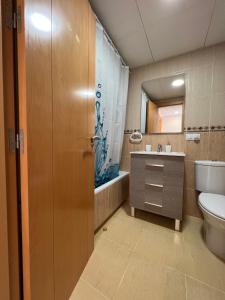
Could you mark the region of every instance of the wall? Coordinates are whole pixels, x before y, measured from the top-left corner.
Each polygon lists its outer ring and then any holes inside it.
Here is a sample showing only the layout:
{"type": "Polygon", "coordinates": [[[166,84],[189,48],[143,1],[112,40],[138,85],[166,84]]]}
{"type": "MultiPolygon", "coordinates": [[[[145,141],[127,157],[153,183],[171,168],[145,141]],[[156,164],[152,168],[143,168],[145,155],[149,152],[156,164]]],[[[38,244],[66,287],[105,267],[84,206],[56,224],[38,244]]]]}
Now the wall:
{"type": "Polygon", "coordinates": [[[185,168],[184,213],[190,215],[201,216],[196,202],[197,196],[194,187],[194,161],[201,159],[210,159],[225,160],[225,43],[216,46],[207,48],[173,58],[160,62],[132,70],[130,78],[127,112],[126,129],[126,133],[134,129],[140,129],[140,103],[141,86],[143,82],[151,79],[175,75],[181,73],[185,73],[186,77],[186,89],[184,131],[193,131],[201,133],[201,141],[198,143],[185,141],[184,134],[156,135],[146,135],[140,145],[132,145],[128,143],[129,138],[128,134],[125,134],[124,144],[121,165],[121,170],[129,170],[129,152],[133,150],[144,150],[146,142],[152,144],[155,150],[158,143],[164,144],[170,142],[174,151],[183,151],[186,153],[185,168]]]}

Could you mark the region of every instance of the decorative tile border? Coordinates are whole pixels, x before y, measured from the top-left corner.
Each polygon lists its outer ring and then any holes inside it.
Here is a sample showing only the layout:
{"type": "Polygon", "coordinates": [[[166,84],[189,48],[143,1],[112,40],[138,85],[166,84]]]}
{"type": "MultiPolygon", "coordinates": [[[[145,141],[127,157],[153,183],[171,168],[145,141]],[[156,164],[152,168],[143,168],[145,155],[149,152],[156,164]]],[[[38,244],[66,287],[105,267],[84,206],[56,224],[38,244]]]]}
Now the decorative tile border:
{"type": "MultiPolygon", "coordinates": [[[[190,127],[184,128],[184,133],[187,132],[212,132],[225,131],[225,126],[220,126],[220,125],[218,126],[204,126],[194,127],[190,127]]],[[[124,131],[124,134],[130,134],[134,132],[135,131],[140,132],[140,129],[128,129],[124,131]]]]}
{"type": "Polygon", "coordinates": [[[201,126],[199,127],[190,127],[184,128],[184,132],[210,132],[221,131],[225,131],[225,126],[209,126],[211,127],[205,126],[201,126]]]}
{"type": "Polygon", "coordinates": [[[134,132],[135,131],[139,132],[142,130],[138,129],[127,129],[129,130],[124,130],[124,134],[130,134],[134,132]]]}

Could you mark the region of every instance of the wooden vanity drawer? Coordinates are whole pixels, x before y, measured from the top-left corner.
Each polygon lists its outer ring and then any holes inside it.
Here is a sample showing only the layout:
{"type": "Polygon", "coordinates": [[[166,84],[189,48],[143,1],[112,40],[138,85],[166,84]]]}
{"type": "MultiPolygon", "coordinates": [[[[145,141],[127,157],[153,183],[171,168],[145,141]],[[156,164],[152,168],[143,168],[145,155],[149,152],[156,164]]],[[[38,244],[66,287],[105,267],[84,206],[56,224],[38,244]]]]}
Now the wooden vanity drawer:
{"type": "Polygon", "coordinates": [[[145,184],[154,184],[163,185],[164,181],[164,169],[162,168],[149,168],[145,169],[145,184]]]}
{"type": "Polygon", "coordinates": [[[181,220],[182,218],[183,194],[184,166],[184,157],[180,157],[153,155],[132,155],[131,158],[130,191],[130,200],[131,206],[147,211],[159,214],[181,220]]]}
{"type": "Polygon", "coordinates": [[[147,189],[144,190],[136,192],[134,190],[133,192],[130,196],[130,202],[132,206],[137,208],[151,212],[157,213],[161,213],[163,208],[163,192],[161,191],[151,191],[147,189]]]}
{"type": "Polygon", "coordinates": [[[152,168],[150,169],[154,168],[163,169],[165,166],[165,160],[161,158],[154,158],[148,159],[150,158],[145,158],[145,167],[148,168],[152,168]]]}
{"type": "Polygon", "coordinates": [[[147,210],[156,211],[160,211],[163,207],[163,185],[159,185],[147,184],[146,183],[145,188],[144,206],[147,210]]]}
{"type": "Polygon", "coordinates": [[[148,184],[142,183],[142,185],[138,187],[134,187],[132,188],[132,192],[130,196],[130,200],[133,205],[138,206],[136,205],[141,205],[141,207],[150,209],[152,207],[154,210],[157,206],[157,209],[162,208],[163,204],[163,186],[161,185],[148,184]]]}

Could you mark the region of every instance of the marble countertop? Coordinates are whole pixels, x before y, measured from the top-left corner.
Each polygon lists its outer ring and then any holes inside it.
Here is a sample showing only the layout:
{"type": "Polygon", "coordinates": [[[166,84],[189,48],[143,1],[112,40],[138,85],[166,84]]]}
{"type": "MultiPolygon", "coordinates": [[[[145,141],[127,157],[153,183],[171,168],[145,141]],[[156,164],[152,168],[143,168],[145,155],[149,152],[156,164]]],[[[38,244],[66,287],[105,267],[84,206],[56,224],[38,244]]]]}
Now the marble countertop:
{"type": "Polygon", "coordinates": [[[185,157],[185,153],[181,152],[164,152],[150,151],[146,152],[148,151],[132,151],[134,152],[130,152],[130,154],[148,155],[152,155],[167,156],[174,156],[185,157]]]}

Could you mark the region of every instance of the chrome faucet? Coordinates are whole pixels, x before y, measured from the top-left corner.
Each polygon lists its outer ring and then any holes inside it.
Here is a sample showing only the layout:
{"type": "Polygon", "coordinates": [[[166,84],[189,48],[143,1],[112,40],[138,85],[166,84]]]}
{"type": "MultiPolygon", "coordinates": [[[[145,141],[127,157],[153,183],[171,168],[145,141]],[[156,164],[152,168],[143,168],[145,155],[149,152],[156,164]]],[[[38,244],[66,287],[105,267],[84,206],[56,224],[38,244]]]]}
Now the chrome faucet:
{"type": "Polygon", "coordinates": [[[157,148],[157,152],[162,152],[162,145],[160,144],[158,144],[157,148]]]}

